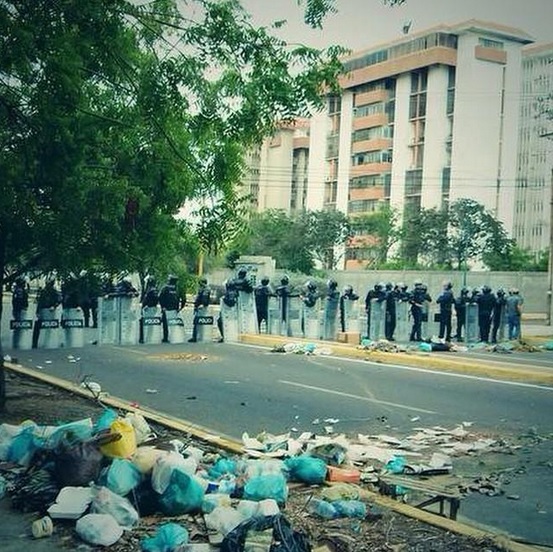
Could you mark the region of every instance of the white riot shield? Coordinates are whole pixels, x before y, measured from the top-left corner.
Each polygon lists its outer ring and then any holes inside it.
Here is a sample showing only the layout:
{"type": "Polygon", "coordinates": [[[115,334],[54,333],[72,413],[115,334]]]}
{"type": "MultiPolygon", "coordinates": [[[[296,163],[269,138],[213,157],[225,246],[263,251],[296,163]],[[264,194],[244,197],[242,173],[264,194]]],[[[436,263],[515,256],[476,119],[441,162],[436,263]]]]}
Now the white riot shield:
{"type": "Polygon", "coordinates": [[[119,343],[122,345],[135,345],[138,343],[139,331],[139,325],[138,304],[135,298],[123,296],[118,298],[119,302],[119,343]]]}
{"type": "Polygon", "coordinates": [[[371,299],[370,320],[370,330],[369,339],[372,341],[377,341],[385,337],[384,325],[385,323],[385,301],[379,301],[376,299],[371,299]]]}
{"type": "Polygon", "coordinates": [[[162,327],[161,308],[157,307],[143,307],[142,312],[143,338],[143,344],[159,344],[162,340],[162,327]]]}
{"type": "Polygon", "coordinates": [[[23,350],[28,350],[32,349],[32,336],[33,320],[29,318],[27,310],[22,310],[17,319],[10,321],[10,328],[13,332],[12,337],[12,345],[14,349],[23,350]]]}
{"type": "Polygon", "coordinates": [[[395,337],[396,341],[401,342],[408,342],[410,337],[411,325],[409,317],[409,310],[410,304],[406,301],[398,301],[396,307],[396,322],[395,337]]]}
{"type": "Polygon", "coordinates": [[[225,342],[239,342],[238,310],[237,306],[229,307],[221,300],[221,312],[223,332],[225,342]]]}
{"type": "Polygon", "coordinates": [[[238,326],[240,334],[257,334],[258,332],[257,313],[255,303],[255,297],[253,293],[248,293],[240,290],[238,297],[237,305],[238,311],[238,326]]]}
{"type": "Polygon", "coordinates": [[[302,309],[303,311],[303,323],[304,337],[308,339],[314,339],[312,340],[320,339],[321,335],[320,306],[319,300],[318,299],[313,307],[309,307],[304,304],[302,309]]]}
{"type": "Polygon", "coordinates": [[[210,311],[210,307],[199,307],[195,315],[195,322],[197,325],[196,338],[198,342],[213,342],[213,332],[214,318],[210,311]]]}
{"type": "Polygon", "coordinates": [[[270,295],[268,303],[268,309],[267,332],[269,334],[276,335],[280,335],[280,322],[281,318],[280,307],[280,303],[279,298],[270,295]]]}
{"type": "Polygon", "coordinates": [[[344,307],[344,326],[345,332],[360,332],[359,309],[359,300],[344,299],[343,303],[344,307]]]}
{"type": "Polygon", "coordinates": [[[468,344],[473,343],[477,343],[480,337],[479,334],[478,311],[478,303],[466,303],[465,306],[466,317],[465,318],[465,342],[468,344]]]}
{"type": "Polygon", "coordinates": [[[118,343],[118,320],[119,316],[118,309],[118,298],[114,297],[101,297],[99,300],[98,312],[99,312],[98,320],[99,344],[113,344],[118,343]]]}
{"type": "MultiPolygon", "coordinates": [[[[435,311],[429,308],[429,315],[428,328],[427,326],[428,332],[428,337],[439,336],[440,325],[441,317],[441,313],[439,308],[435,311]]],[[[444,337],[448,337],[445,334],[444,337]]]]}
{"type": "Polygon", "coordinates": [[[339,308],[339,300],[330,299],[326,298],[324,311],[322,339],[325,340],[336,340],[337,338],[339,308]]]}
{"type": "Polygon", "coordinates": [[[500,321],[497,334],[497,341],[498,343],[505,340],[506,330],[506,326],[507,322],[505,314],[505,305],[501,305],[500,317],[500,321]]]}
{"type": "Polygon", "coordinates": [[[38,347],[48,349],[56,349],[60,346],[59,315],[59,309],[53,309],[47,308],[45,309],[41,309],[36,324],[40,324],[40,330],[38,342],[38,347]]]}
{"type": "Polygon", "coordinates": [[[302,313],[302,303],[300,298],[296,296],[290,296],[288,299],[288,306],[289,306],[287,319],[288,321],[288,336],[293,337],[302,337],[303,334],[301,325],[303,324],[301,319],[302,313]]]}
{"type": "Polygon", "coordinates": [[[62,319],[63,337],[63,346],[69,348],[76,348],[83,347],[84,343],[84,334],[83,330],[84,326],[84,316],[82,310],[79,308],[72,308],[70,309],[63,309],[62,319]]]}
{"type": "Polygon", "coordinates": [[[289,336],[288,326],[290,298],[288,296],[286,297],[278,296],[279,312],[278,335],[285,336],[289,336]]]}
{"type": "Polygon", "coordinates": [[[168,336],[168,342],[174,344],[180,344],[185,342],[184,322],[178,310],[166,310],[165,313],[167,322],[168,336]]]}

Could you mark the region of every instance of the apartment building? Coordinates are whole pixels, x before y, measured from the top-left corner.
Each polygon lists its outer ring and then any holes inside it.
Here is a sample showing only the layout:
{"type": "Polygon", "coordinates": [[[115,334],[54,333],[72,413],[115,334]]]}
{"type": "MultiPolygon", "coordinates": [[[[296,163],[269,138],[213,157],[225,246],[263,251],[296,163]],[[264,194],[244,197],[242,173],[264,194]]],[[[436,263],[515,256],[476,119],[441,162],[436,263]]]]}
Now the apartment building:
{"type": "Polygon", "coordinates": [[[259,148],[249,152],[246,161],[247,171],[242,182],[243,191],[249,195],[252,209],[256,211],[262,211],[268,209],[282,209],[289,213],[293,213],[305,209],[306,203],[309,164],[310,130],[309,120],[301,119],[292,123],[282,124],[272,137],[265,140],[259,148]]]}
{"type": "MultiPolygon", "coordinates": [[[[471,20],[453,25],[441,25],[352,55],[345,60],[346,74],[342,80],[342,95],[329,98],[326,112],[316,115],[311,122],[308,186],[305,204],[308,209],[336,208],[352,216],[373,212],[384,202],[399,210],[441,207],[458,198],[468,197],[479,201],[502,221],[509,232],[513,232],[518,140],[522,47],[534,41],[525,32],[493,23],[471,20]]],[[[365,236],[358,236],[346,249],[345,268],[365,268],[367,261],[363,247],[365,236]]]]}
{"type": "Polygon", "coordinates": [[[553,101],[551,95],[553,91],[553,43],[526,46],[522,53],[522,73],[519,144],[515,199],[513,236],[521,247],[537,253],[550,248],[552,186],[553,182],[553,101]]]}

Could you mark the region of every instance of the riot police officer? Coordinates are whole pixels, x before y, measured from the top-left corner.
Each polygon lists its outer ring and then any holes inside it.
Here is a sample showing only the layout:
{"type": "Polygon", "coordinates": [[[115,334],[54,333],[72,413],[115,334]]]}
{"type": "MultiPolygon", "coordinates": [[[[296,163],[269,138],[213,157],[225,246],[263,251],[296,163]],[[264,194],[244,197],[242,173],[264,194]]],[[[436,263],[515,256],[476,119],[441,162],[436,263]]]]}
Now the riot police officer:
{"type": "Polygon", "coordinates": [[[62,300],[61,293],[55,287],[55,281],[52,279],[48,279],[45,283],[44,289],[39,290],[37,297],[37,305],[36,314],[37,320],[33,329],[32,344],[32,348],[37,348],[38,346],[39,337],[42,326],[42,322],[44,318],[44,310],[47,309],[54,310],[61,304],[62,300]]]}
{"type": "Polygon", "coordinates": [[[459,342],[463,340],[463,329],[465,325],[466,321],[466,305],[470,302],[469,291],[470,291],[467,287],[463,287],[460,291],[460,295],[456,298],[454,306],[456,314],[456,333],[455,337],[459,342]]]}
{"type": "Polygon", "coordinates": [[[211,291],[208,285],[208,281],[205,277],[201,277],[199,281],[199,288],[194,300],[193,309],[194,307],[193,330],[192,336],[187,342],[197,342],[198,326],[198,319],[200,315],[200,310],[209,306],[210,302],[210,297],[211,291]]]}
{"type": "Polygon", "coordinates": [[[451,341],[451,332],[452,312],[455,301],[454,295],[452,291],[453,286],[451,282],[445,282],[442,291],[436,300],[437,304],[439,305],[440,313],[439,338],[441,339],[445,338],[446,341],[451,341]]]}
{"type": "Polygon", "coordinates": [[[489,338],[492,316],[496,300],[495,296],[492,292],[490,285],[484,285],[482,288],[482,293],[478,295],[476,301],[478,305],[478,318],[480,337],[480,342],[488,342],[489,338]]]}
{"type": "Polygon", "coordinates": [[[365,300],[365,309],[367,316],[367,338],[372,334],[370,332],[371,328],[371,315],[372,305],[373,299],[376,299],[378,303],[384,302],[385,298],[384,283],[378,283],[374,285],[373,289],[370,289],[367,294],[365,300]]]}
{"type": "Polygon", "coordinates": [[[254,289],[255,303],[257,316],[258,328],[260,331],[262,322],[265,321],[265,324],[268,324],[269,298],[275,294],[270,285],[270,279],[265,276],[261,279],[259,286],[258,284],[254,289]]]}
{"type": "Polygon", "coordinates": [[[178,311],[180,302],[178,294],[177,285],[178,277],[174,275],[169,275],[167,282],[160,290],[159,299],[159,304],[162,310],[162,321],[163,335],[162,342],[168,342],[168,327],[166,311],[178,311]]]}
{"type": "Polygon", "coordinates": [[[253,289],[253,286],[251,281],[247,274],[247,270],[244,268],[240,268],[234,281],[235,288],[238,292],[243,291],[241,292],[252,293],[253,289]]]}
{"type": "Polygon", "coordinates": [[[504,323],[505,313],[506,297],[505,292],[503,288],[498,288],[496,292],[496,300],[495,304],[493,308],[492,321],[492,336],[491,343],[497,343],[498,333],[500,328],[504,323]]]}
{"type": "Polygon", "coordinates": [[[396,306],[398,298],[398,293],[392,283],[388,282],[385,286],[385,299],[386,303],[385,326],[385,336],[388,341],[395,341],[394,336],[396,325],[396,306]]]}
{"type": "Polygon", "coordinates": [[[359,295],[355,293],[352,286],[348,284],[344,288],[342,295],[340,297],[340,301],[339,305],[340,311],[340,317],[341,331],[344,332],[346,331],[346,310],[345,301],[355,301],[359,299],[359,295]]]}
{"type": "Polygon", "coordinates": [[[29,286],[25,278],[20,276],[21,277],[17,277],[12,288],[12,314],[14,320],[20,320],[24,311],[26,311],[29,305],[29,286]]]}
{"type": "Polygon", "coordinates": [[[159,294],[156,281],[153,276],[147,276],[145,280],[145,289],[142,297],[141,304],[143,311],[141,314],[139,328],[139,343],[144,343],[144,309],[155,309],[159,302],[159,294]]]}
{"type": "Polygon", "coordinates": [[[425,302],[431,301],[431,299],[427,292],[427,288],[419,279],[414,283],[414,288],[410,298],[411,310],[411,314],[413,319],[413,323],[409,341],[422,341],[422,326],[425,302]]]}
{"type": "MultiPolygon", "coordinates": [[[[235,280],[230,279],[225,282],[225,290],[222,297],[222,301],[224,305],[231,308],[236,306],[238,298],[238,292],[236,288],[235,280]]],[[[217,325],[219,332],[221,336],[219,342],[224,342],[224,332],[222,314],[222,310],[221,308],[217,321],[217,325]]]]}

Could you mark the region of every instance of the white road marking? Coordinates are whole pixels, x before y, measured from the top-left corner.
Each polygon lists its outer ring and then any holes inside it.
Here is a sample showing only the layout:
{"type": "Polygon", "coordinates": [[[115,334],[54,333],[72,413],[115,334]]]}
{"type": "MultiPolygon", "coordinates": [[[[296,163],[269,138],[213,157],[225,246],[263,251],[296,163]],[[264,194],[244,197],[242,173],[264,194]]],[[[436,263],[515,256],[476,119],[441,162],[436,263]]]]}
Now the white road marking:
{"type": "Polygon", "coordinates": [[[395,408],[413,411],[428,414],[436,414],[435,411],[428,410],[380,400],[338,391],[304,384],[285,380],[279,380],[280,383],[324,393],[331,394],[354,399],[389,406],[395,408]]]}

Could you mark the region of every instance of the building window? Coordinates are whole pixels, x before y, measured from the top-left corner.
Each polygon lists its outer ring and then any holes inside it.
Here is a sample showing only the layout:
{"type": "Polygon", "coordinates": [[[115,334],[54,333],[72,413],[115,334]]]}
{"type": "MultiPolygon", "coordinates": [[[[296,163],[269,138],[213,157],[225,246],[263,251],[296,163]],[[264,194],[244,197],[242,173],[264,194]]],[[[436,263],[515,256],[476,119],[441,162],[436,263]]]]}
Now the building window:
{"type": "Polygon", "coordinates": [[[483,47],[488,48],[499,50],[503,50],[504,46],[503,42],[489,39],[487,38],[480,37],[479,40],[479,45],[483,47]]]}
{"type": "Polygon", "coordinates": [[[332,114],[339,113],[341,110],[341,96],[329,96],[328,99],[328,113],[332,115],[332,114]]]}
{"type": "Polygon", "coordinates": [[[352,157],[352,165],[354,166],[372,163],[392,163],[392,150],[379,150],[377,151],[363,152],[356,154],[352,157]]]}
{"type": "Polygon", "coordinates": [[[379,204],[379,200],[376,199],[372,200],[358,200],[350,201],[348,205],[348,212],[352,214],[356,213],[366,213],[375,212],[378,208],[379,204]]]}
{"type": "Polygon", "coordinates": [[[408,197],[409,196],[420,195],[422,191],[422,169],[406,171],[405,178],[405,196],[408,197]]]}
{"type": "Polygon", "coordinates": [[[383,101],[374,103],[354,108],[354,117],[356,118],[363,117],[376,114],[380,114],[385,112],[385,107],[383,101]]]}

